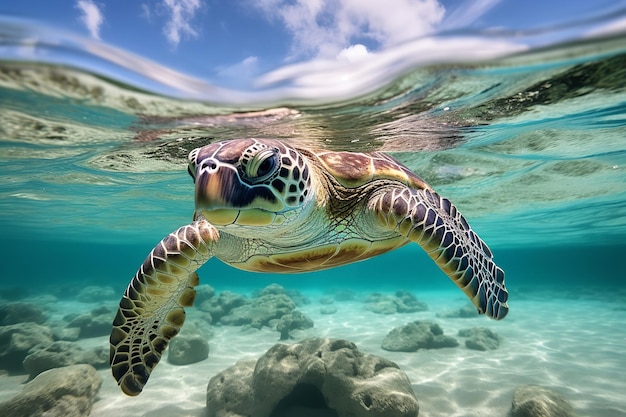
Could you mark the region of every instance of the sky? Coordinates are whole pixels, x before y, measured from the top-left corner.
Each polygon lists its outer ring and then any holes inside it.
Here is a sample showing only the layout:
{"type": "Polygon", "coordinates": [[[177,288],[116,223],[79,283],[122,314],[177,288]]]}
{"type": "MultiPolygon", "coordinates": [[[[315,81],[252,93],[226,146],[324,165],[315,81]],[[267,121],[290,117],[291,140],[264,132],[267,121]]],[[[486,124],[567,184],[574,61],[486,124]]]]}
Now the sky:
{"type": "MultiPolygon", "coordinates": [[[[507,30],[511,32],[527,29],[544,29],[575,20],[626,9],[626,0],[330,0],[53,0],[21,0],[0,2],[0,16],[25,18],[84,37],[94,42],[118,48],[182,73],[225,87],[241,88],[258,79],[277,79],[274,71],[305,64],[328,63],[359,63],[419,38],[462,30],[507,30]]],[[[626,25],[623,12],[613,24],[622,31],[626,25]]]]}

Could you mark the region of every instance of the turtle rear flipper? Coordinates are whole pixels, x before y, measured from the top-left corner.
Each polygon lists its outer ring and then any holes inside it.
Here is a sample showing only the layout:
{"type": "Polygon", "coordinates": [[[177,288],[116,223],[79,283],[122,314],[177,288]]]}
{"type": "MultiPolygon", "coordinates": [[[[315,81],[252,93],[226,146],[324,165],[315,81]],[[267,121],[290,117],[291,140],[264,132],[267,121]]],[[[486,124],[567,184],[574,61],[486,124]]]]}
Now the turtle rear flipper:
{"type": "Polygon", "coordinates": [[[134,396],[141,392],[152,371],[159,361],[170,339],[178,333],[185,319],[184,307],[191,306],[197,292],[192,288],[198,284],[198,276],[195,271],[213,256],[213,248],[219,237],[217,230],[204,219],[200,218],[189,225],[183,226],[163,239],[150,253],[128,286],[120,302],[110,338],[110,362],[113,375],[124,393],[134,396]]]}
{"type": "Polygon", "coordinates": [[[509,310],[507,303],[508,295],[504,281],[504,271],[494,263],[491,251],[481,238],[473,231],[463,216],[449,200],[428,189],[418,190],[407,188],[399,188],[384,193],[373,200],[373,208],[376,212],[378,221],[387,228],[398,231],[402,235],[419,244],[437,264],[470,299],[477,308],[479,313],[498,320],[505,317],[509,310]]]}

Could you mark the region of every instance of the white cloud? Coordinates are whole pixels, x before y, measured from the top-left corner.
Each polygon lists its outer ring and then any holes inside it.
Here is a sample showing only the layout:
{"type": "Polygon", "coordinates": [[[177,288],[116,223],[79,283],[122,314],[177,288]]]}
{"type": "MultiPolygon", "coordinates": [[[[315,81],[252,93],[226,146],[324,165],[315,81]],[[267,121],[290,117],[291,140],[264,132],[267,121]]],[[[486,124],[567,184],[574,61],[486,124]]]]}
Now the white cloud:
{"type": "Polygon", "coordinates": [[[182,36],[197,37],[199,33],[192,26],[191,22],[195,15],[202,5],[201,0],[163,0],[163,6],[169,15],[169,19],[164,28],[164,33],[169,43],[175,47],[179,44],[182,36]]]}
{"type": "Polygon", "coordinates": [[[445,13],[444,7],[436,0],[264,0],[256,0],[249,3],[263,11],[269,19],[280,21],[293,36],[292,53],[295,57],[309,56],[313,55],[321,58],[336,57],[339,52],[353,44],[362,43],[367,40],[372,42],[378,46],[385,47],[398,44],[433,32],[437,24],[441,22],[445,13]]]}
{"type": "Polygon", "coordinates": [[[474,0],[472,1],[468,1],[462,2],[452,11],[445,18],[442,29],[459,29],[464,28],[473,23],[498,4],[502,0],[474,0]]]}
{"type": "Polygon", "coordinates": [[[96,39],[100,39],[100,27],[104,21],[104,17],[99,7],[91,0],[78,0],[76,3],[76,8],[78,8],[81,12],[80,20],[83,22],[89,31],[91,36],[96,39]]]}
{"type": "Polygon", "coordinates": [[[343,61],[351,63],[360,61],[361,60],[368,56],[369,52],[365,46],[361,44],[356,44],[346,48],[342,50],[337,54],[337,58],[339,61],[343,61]]]}
{"type": "Polygon", "coordinates": [[[471,63],[504,56],[528,50],[524,44],[505,40],[463,36],[434,37],[428,36],[373,52],[368,52],[367,59],[361,59],[358,65],[333,58],[324,59],[320,58],[285,66],[265,74],[256,80],[256,87],[277,95],[282,98],[289,98],[288,102],[296,102],[300,100],[308,104],[325,103],[350,99],[385,86],[391,81],[411,70],[430,65],[454,62],[471,63]]]}
{"type": "MultiPolygon", "coordinates": [[[[250,87],[243,90],[234,90],[210,84],[206,81],[186,75],[154,62],[104,43],[47,27],[33,21],[19,24],[10,21],[6,26],[10,44],[21,46],[34,46],[29,50],[18,48],[7,48],[6,59],[31,59],[36,62],[57,62],[65,57],[62,52],[70,48],[100,59],[86,59],[78,62],[78,66],[89,73],[102,73],[101,59],[108,62],[106,75],[121,82],[165,96],[260,109],[283,105],[287,103],[309,105],[326,104],[354,99],[380,89],[399,77],[419,68],[435,64],[480,62],[528,50],[522,40],[517,38],[452,36],[439,37],[428,36],[376,51],[370,51],[356,64],[339,60],[336,56],[284,66],[255,79],[250,87]],[[42,38],[49,45],[59,45],[54,48],[40,48],[42,38]]],[[[258,73],[265,62],[261,59],[250,56],[232,67],[236,69],[254,69],[258,73]]],[[[365,49],[354,45],[347,54],[355,53],[358,58],[365,49]]]]}
{"type": "Polygon", "coordinates": [[[140,17],[144,18],[145,19],[150,23],[152,23],[152,13],[151,9],[149,5],[145,3],[142,3],[141,5],[141,9],[142,11],[140,15],[140,17]]]}

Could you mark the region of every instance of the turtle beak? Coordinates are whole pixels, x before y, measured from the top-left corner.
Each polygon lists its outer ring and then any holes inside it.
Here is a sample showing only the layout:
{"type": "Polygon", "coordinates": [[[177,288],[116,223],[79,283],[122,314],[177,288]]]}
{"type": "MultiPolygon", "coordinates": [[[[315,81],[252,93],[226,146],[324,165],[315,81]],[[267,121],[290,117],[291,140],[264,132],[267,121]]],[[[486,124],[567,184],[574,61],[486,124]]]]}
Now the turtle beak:
{"type": "Polygon", "coordinates": [[[224,226],[232,224],[251,226],[266,226],[275,221],[275,213],[248,207],[251,201],[254,201],[255,192],[249,187],[242,184],[235,170],[223,165],[221,168],[210,173],[204,172],[198,176],[196,181],[195,198],[196,203],[194,219],[200,214],[208,221],[215,226],[224,226]]]}
{"type": "Polygon", "coordinates": [[[232,207],[231,202],[236,188],[234,183],[239,183],[236,171],[227,167],[218,165],[215,161],[205,161],[198,170],[195,183],[195,200],[196,210],[208,210],[232,207]]]}
{"type": "Polygon", "coordinates": [[[211,223],[217,226],[232,224],[237,218],[240,211],[232,206],[232,201],[237,188],[234,181],[238,182],[236,172],[229,168],[222,166],[221,168],[198,170],[199,173],[196,180],[195,193],[195,209],[196,215],[200,214],[211,223]]]}
{"type": "Polygon", "coordinates": [[[242,225],[267,225],[274,221],[276,212],[282,210],[283,206],[281,202],[266,185],[258,185],[254,186],[244,183],[240,177],[236,167],[230,164],[224,163],[212,158],[205,158],[197,168],[195,187],[195,208],[196,216],[200,214],[214,225],[226,225],[234,223],[242,225]]]}

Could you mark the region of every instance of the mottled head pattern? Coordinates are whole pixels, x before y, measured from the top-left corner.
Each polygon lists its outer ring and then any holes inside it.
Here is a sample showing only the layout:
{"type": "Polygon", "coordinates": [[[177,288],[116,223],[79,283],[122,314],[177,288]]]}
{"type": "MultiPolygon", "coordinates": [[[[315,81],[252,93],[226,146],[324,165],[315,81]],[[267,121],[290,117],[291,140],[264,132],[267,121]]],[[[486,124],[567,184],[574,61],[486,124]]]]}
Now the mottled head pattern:
{"type": "Polygon", "coordinates": [[[195,183],[196,210],[215,225],[236,224],[250,226],[261,226],[284,221],[284,216],[287,212],[300,209],[311,195],[311,181],[310,170],[305,159],[299,152],[283,143],[274,140],[246,139],[247,140],[217,142],[192,151],[189,156],[189,172],[195,183]]]}

